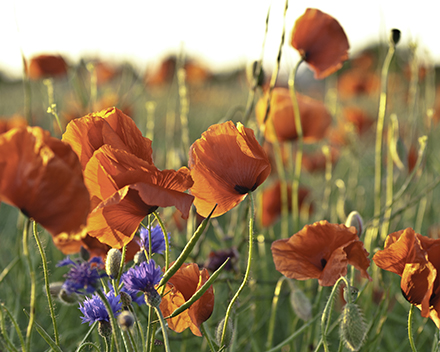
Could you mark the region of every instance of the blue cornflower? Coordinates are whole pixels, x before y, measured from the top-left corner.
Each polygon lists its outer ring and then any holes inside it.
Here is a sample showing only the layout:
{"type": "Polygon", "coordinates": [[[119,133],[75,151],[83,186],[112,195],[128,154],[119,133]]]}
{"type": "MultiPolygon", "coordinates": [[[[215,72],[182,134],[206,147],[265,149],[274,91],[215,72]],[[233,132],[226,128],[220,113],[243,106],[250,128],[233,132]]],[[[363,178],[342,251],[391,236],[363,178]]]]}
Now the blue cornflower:
{"type": "MultiPolygon", "coordinates": [[[[145,301],[143,296],[141,294],[139,297],[139,292],[138,290],[134,290],[127,288],[124,284],[119,290],[120,293],[123,292],[130,296],[132,302],[134,302],[138,304],[139,305],[145,304],[145,301]]],[[[112,283],[110,282],[109,281],[110,292],[114,292],[114,288],[112,283]]],[[[122,301],[122,296],[121,299],[122,301]]]]}
{"type": "Polygon", "coordinates": [[[92,258],[89,262],[84,262],[77,260],[76,262],[67,257],[58,263],[57,267],[69,265],[72,266],[69,271],[65,276],[67,278],[63,285],[68,294],[75,292],[76,293],[84,293],[89,294],[93,293],[98,285],[99,279],[107,275],[104,273],[100,273],[97,269],[102,269],[104,264],[101,258],[97,257],[92,258]]]}
{"type": "Polygon", "coordinates": [[[143,262],[139,265],[132,268],[122,275],[122,279],[126,288],[130,290],[140,291],[144,292],[148,292],[152,289],[154,289],[154,286],[159,283],[162,277],[162,272],[159,266],[156,267],[155,261],[151,259],[149,262],[143,262]]]}
{"type": "MultiPolygon", "coordinates": [[[[166,249],[164,236],[160,224],[151,229],[151,253],[155,253],[162,254],[166,249]]],[[[141,228],[140,233],[140,238],[139,243],[141,250],[145,250],[149,254],[149,228],[141,228]]],[[[169,240],[170,242],[170,233],[167,234],[169,240]]]]}
{"type": "MultiPolygon", "coordinates": [[[[86,298],[83,303],[79,308],[83,315],[85,315],[81,317],[83,323],[89,322],[89,326],[96,322],[100,322],[104,321],[109,322],[110,318],[107,310],[104,303],[98,295],[94,294],[91,298],[86,298]]],[[[111,307],[112,311],[115,316],[119,315],[122,308],[122,304],[120,301],[120,295],[115,296],[113,292],[109,292],[105,295],[111,307]]]]}

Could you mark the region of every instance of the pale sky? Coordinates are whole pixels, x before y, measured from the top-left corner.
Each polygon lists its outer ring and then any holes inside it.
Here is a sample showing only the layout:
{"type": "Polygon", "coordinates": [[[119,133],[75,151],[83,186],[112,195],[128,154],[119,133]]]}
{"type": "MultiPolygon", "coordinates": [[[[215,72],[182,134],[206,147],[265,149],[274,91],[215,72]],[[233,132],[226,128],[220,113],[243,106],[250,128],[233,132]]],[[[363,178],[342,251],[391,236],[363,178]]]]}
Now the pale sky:
{"type": "MultiPolygon", "coordinates": [[[[275,60],[282,32],[284,0],[139,0],[77,0],[73,1],[53,0],[0,0],[0,71],[20,76],[22,69],[20,50],[28,57],[43,53],[63,54],[69,62],[75,64],[82,57],[98,57],[109,60],[129,60],[141,69],[170,53],[178,53],[183,46],[188,56],[197,56],[216,70],[235,68],[260,57],[265,28],[265,19],[270,5],[271,11],[264,59],[267,63],[275,60]]],[[[440,27],[438,20],[440,5],[432,7],[437,0],[421,0],[417,1],[377,0],[360,1],[346,0],[310,0],[294,1],[290,0],[286,18],[286,41],[297,18],[302,15],[307,7],[317,8],[335,17],[346,31],[353,53],[370,43],[386,39],[391,28],[399,28],[402,33],[402,45],[417,41],[419,57],[440,62],[440,27]]],[[[287,57],[295,57],[296,52],[286,44],[283,54],[287,57]]]]}

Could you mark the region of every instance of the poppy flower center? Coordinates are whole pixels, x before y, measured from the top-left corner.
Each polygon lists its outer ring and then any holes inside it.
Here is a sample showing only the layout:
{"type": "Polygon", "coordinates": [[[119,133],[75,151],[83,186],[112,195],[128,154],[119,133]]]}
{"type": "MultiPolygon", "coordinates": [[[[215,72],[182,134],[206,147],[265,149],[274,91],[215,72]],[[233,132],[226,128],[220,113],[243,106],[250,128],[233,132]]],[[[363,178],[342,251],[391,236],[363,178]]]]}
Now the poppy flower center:
{"type": "Polygon", "coordinates": [[[327,260],[323,258],[322,257],[321,262],[322,268],[324,269],[327,263],[327,260]]]}
{"type": "Polygon", "coordinates": [[[234,186],[234,190],[235,190],[240,194],[246,194],[251,191],[254,191],[257,187],[258,186],[256,182],[251,189],[248,188],[244,186],[236,185],[234,186]]]}

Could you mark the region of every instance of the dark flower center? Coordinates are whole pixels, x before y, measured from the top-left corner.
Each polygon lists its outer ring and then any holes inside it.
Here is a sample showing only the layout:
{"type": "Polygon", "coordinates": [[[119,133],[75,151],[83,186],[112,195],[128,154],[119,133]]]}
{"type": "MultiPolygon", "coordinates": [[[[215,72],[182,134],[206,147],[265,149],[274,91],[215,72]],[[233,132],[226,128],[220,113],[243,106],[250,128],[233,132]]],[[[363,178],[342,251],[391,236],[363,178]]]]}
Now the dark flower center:
{"type": "Polygon", "coordinates": [[[257,183],[255,183],[250,190],[249,188],[248,188],[244,186],[236,185],[235,184],[234,188],[239,194],[246,194],[251,191],[254,191],[257,187],[257,183]]]}
{"type": "Polygon", "coordinates": [[[322,268],[324,269],[327,263],[327,260],[323,258],[322,257],[321,262],[322,268]]]}

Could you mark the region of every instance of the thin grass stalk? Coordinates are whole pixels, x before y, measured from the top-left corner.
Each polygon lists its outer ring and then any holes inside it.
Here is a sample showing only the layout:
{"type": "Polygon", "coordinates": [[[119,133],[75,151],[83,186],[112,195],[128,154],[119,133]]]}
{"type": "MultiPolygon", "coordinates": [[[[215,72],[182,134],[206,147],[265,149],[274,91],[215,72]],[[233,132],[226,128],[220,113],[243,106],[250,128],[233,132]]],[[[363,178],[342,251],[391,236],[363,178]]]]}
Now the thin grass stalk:
{"type": "Polygon", "coordinates": [[[290,94],[291,96],[294,114],[295,125],[297,136],[297,144],[295,162],[295,172],[293,177],[292,188],[292,210],[293,226],[294,232],[299,231],[299,211],[298,196],[299,182],[301,173],[303,150],[303,132],[302,127],[299,107],[297,98],[296,93],[295,84],[295,80],[299,65],[304,61],[300,59],[295,66],[290,75],[288,81],[290,94]]]}
{"type": "Polygon", "coordinates": [[[15,257],[3,270],[0,274],[0,284],[1,284],[3,280],[8,274],[13,267],[18,263],[20,259],[19,257],[15,257]]]}
{"type": "Polygon", "coordinates": [[[28,265],[30,276],[31,286],[30,299],[30,303],[29,320],[26,332],[26,346],[25,351],[30,352],[30,344],[31,336],[35,320],[35,312],[36,290],[36,280],[35,271],[30,257],[29,246],[29,234],[30,220],[31,219],[27,218],[24,225],[22,243],[23,241],[23,254],[25,257],[28,265]]]}
{"type": "MultiPolygon", "coordinates": [[[[163,233],[165,242],[165,270],[169,270],[169,251],[170,253],[169,241],[165,227],[165,226],[159,215],[156,210],[153,213],[159,224],[163,233]]],[[[150,256],[151,254],[151,227],[150,230],[150,235],[149,239],[150,251],[150,256]]]]}
{"type": "Polygon", "coordinates": [[[379,228],[381,207],[381,188],[382,174],[381,170],[382,158],[382,147],[384,124],[387,102],[387,94],[388,76],[390,64],[395,52],[395,45],[393,41],[390,41],[388,51],[383,64],[381,72],[381,88],[380,92],[378,116],[376,128],[375,159],[374,191],[374,219],[373,224],[365,241],[367,249],[370,253],[373,244],[376,240],[379,228]]]}
{"type": "Polygon", "coordinates": [[[277,282],[275,289],[274,294],[272,301],[270,317],[269,316],[268,334],[266,342],[266,349],[270,349],[272,345],[275,326],[275,321],[278,304],[280,292],[281,292],[282,285],[286,278],[285,276],[282,276],[277,282]]]}
{"type": "MultiPolygon", "coordinates": [[[[34,323],[35,327],[35,328],[40,335],[48,344],[53,352],[62,352],[62,350],[61,349],[49,335],[41,325],[36,322],[34,323]]],[[[28,315],[28,314],[24,309],[25,314],[28,315]]]]}
{"type": "Polygon", "coordinates": [[[253,237],[254,215],[254,206],[252,192],[248,192],[250,206],[249,227],[249,242],[248,257],[247,266],[243,280],[237,291],[231,300],[228,306],[224,320],[223,330],[221,336],[220,343],[220,347],[224,345],[224,341],[227,329],[228,322],[231,316],[232,308],[235,302],[238,298],[245,286],[249,278],[252,260],[253,248],[253,237]]]}
{"type": "Polygon", "coordinates": [[[162,313],[159,307],[154,307],[154,309],[159,320],[162,331],[164,342],[165,352],[169,352],[171,351],[170,349],[167,331],[167,327],[162,313]]]}
{"type": "Polygon", "coordinates": [[[214,341],[213,341],[212,337],[207,329],[205,329],[205,323],[202,323],[200,327],[202,334],[205,338],[209,347],[211,352],[216,352],[218,347],[219,346],[216,346],[214,341]]]}
{"type": "Polygon", "coordinates": [[[56,106],[54,98],[54,91],[53,80],[52,78],[48,78],[43,81],[44,85],[46,85],[48,93],[48,106],[47,113],[48,113],[52,114],[55,118],[61,134],[63,131],[60,120],[58,115],[56,106]]]}
{"type": "Polygon", "coordinates": [[[182,150],[189,150],[190,146],[189,129],[188,124],[189,102],[186,83],[186,71],[182,66],[177,72],[177,78],[179,98],[180,108],[181,135],[182,141],[182,150]]]}
{"type": "Polygon", "coordinates": [[[110,319],[110,323],[112,328],[113,334],[115,341],[116,351],[121,352],[120,344],[118,336],[119,329],[119,325],[118,325],[113,312],[110,304],[107,298],[103,292],[104,291],[102,291],[98,289],[96,292],[101,299],[105,306],[109,315],[110,319]]]}
{"type": "Polygon", "coordinates": [[[329,147],[327,146],[323,146],[322,149],[326,161],[325,166],[325,186],[323,194],[322,208],[323,214],[322,213],[322,218],[326,218],[328,211],[330,202],[331,190],[332,168],[331,153],[329,147]]]}
{"type": "Polygon", "coordinates": [[[34,221],[32,221],[33,225],[33,231],[34,237],[38,247],[42,261],[44,278],[45,280],[45,286],[49,309],[52,321],[54,332],[54,341],[57,346],[59,346],[59,338],[58,325],[56,319],[54,305],[52,300],[52,296],[50,292],[49,280],[49,276],[47,264],[47,260],[46,255],[38,234],[37,227],[37,223],[34,221]]]}
{"type": "Polygon", "coordinates": [[[411,349],[413,352],[417,352],[417,350],[414,342],[413,333],[413,321],[414,309],[414,305],[411,304],[410,307],[408,317],[408,336],[411,349]]]}
{"type": "Polygon", "coordinates": [[[86,67],[90,74],[90,94],[89,107],[92,111],[96,108],[95,107],[97,100],[98,93],[97,84],[97,73],[95,65],[91,62],[87,63],[86,67]]]}
{"type": "Polygon", "coordinates": [[[14,317],[3,303],[1,303],[0,306],[0,327],[5,340],[10,347],[11,347],[11,351],[18,351],[13,344],[6,332],[5,321],[2,311],[4,309],[7,315],[13,324],[19,338],[21,344],[22,350],[23,351],[25,351],[25,341],[23,337],[22,333],[15,318],[14,317]]]}
{"type": "Polygon", "coordinates": [[[249,119],[253,108],[255,95],[256,90],[258,85],[258,81],[262,70],[262,65],[265,48],[265,46],[268,30],[269,21],[271,6],[269,6],[266,18],[265,25],[265,31],[263,39],[262,48],[260,55],[260,59],[256,63],[253,74],[253,80],[251,89],[249,93],[243,120],[245,125],[247,125],[249,119]]]}
{"type": "Polygon", "coordinates": [[[154,135],[155,121],[155,115],[156,103],[152,101],[149,101],[145,103],[146,115],[146,130],[145,137],[151,140],[153,140],[154,135]]]}
{"type": "Polygon", "coordinates": [[[96,322],[94,322],[90,327],[88,331],[79,344],[78,348],[77,348],[76,352],[79,352],[82,347],[82,345],[86,343],[86,341],[89,337],[95,328],[98,323],[96,322]]]}

